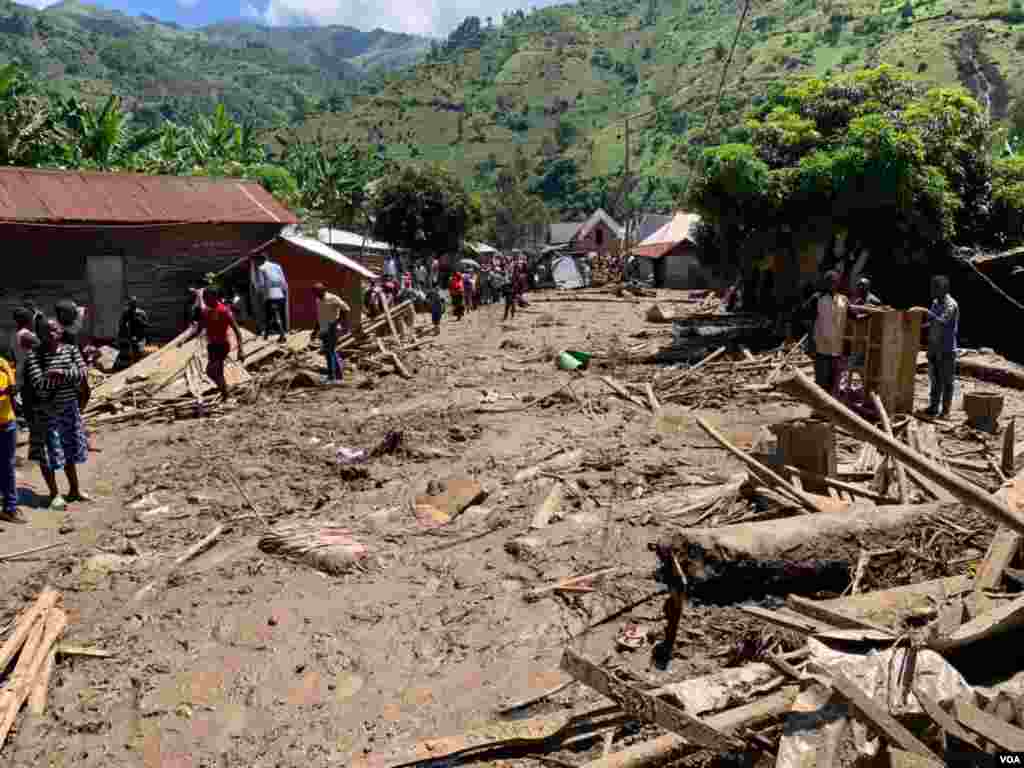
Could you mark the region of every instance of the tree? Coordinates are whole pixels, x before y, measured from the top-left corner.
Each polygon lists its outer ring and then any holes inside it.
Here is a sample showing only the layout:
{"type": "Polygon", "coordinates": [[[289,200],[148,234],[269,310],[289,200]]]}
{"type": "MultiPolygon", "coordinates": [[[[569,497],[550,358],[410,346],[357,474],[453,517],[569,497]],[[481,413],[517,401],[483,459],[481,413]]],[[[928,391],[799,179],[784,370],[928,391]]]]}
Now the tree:
{"type": "Polygon", "coordinates": [[[408,166],[396,173],[390,174],[381,181],[370,202],[372,225],[371,232],[374,237],[414,252],[439,254],[458,250],[467,231],[477,225],[480,218],[480,210],[454,175],[440,167],[419,168],[408,166]]]}
{"type": "Polygon", "coordinates": [[[516,179],[514,175],[504,170],[499,173],[495,191],[484,193],[481,197],[481,214],[480,225],[474,230],[477,239],[494,245],[500,250],[532,246],[544,240],[544,233],[550,221],[550,214],[542,199],[529,193],[523,183],[516,179]]]}
{"type": "Polygon", "coordinates": [[[56,154],[62,154],[62,138],[54,125],[48,103],[37,94],[16,64],[10,64],[0,69],[0,165],[37,165],[56,154]]]}
{"type": "Polygon", "coordinates": [[[321,138],[315,141],[307,141],[279,135],[278,139],[284,146],[282,163],[296,182],[300,207],[312,213],[330,226],[369,228],[368,213],[369,194],[367,190],[368,185],[384,173],[389,165],[378,155],[349,143],[342,143],[331,146],[321,138]]]}
{"type": "Polygon", "coordinates": [[[558,119],[555,134],[555,139],[559,150],[564,151],[572,144],[576,137],[577,131],[575,124],[570,121],[567,117],[563,116],[558,119]]]}
{"type": "Polygon", "coordinates": [[[802,239],[829,241],[846,232],[848,253],[867,247],[872,254],[891,255],[894,260],[959,241],[977,241],[991,225],[987,122],[979,104],[962,89],[926,89],[906,73],[885,66],[835,78],[809,79],[771,93],[746,121],[749,142],[705,149],[703,168],[691,184],[688,204],[702,213],[717,233],[724,259],[748,272],[766,242],[789,256],[782,273],[798,269],[797,252],[802,239]]]}

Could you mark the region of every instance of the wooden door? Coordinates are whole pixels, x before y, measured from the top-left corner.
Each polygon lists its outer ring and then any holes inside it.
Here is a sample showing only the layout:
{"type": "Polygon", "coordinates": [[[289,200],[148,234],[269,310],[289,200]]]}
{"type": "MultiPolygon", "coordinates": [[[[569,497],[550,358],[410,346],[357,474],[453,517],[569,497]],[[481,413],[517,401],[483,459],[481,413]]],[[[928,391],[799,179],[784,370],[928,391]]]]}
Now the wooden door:
{"type": "Polygon", "coordinates": [[[92,336],[101,339],[117,339],[118,326],[125,299],[124,292],[124,264],[122,255],[103,254],[87,256],[87,277],[90,289],[92,308],[92,336]]]}

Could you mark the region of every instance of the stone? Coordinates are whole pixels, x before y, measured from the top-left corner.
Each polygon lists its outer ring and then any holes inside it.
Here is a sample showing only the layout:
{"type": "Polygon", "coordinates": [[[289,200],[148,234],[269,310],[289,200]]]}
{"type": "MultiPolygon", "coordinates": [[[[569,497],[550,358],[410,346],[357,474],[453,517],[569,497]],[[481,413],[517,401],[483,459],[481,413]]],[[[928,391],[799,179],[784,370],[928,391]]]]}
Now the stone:
{"type": "Polygon", "coordinates": [[[508,541],[505,545],[505,551],[517,558],[526,559],[536,558],[541,556],[545,548],[545,544],[540,538],[534,537],[521,537],[508,541]]]}

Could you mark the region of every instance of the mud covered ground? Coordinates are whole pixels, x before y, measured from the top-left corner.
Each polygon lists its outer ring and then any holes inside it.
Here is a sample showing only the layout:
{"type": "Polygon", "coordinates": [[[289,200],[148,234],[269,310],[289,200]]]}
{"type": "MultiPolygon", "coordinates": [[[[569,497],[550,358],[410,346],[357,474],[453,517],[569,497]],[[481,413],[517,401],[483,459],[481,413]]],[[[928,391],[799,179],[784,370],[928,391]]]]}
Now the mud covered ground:
{"type": "MultiPolygon", "coordinates": [[[[625,382],[649,380],[656,368],[620,363],[626,350],[668,342],[669,328],[644,322],[648,302],[537,302],[505,326],[498,306],[483,309],[459,324],[445,320],[441,337],[404,356],[415,379],[350,370],[343,388],[288,391],[265,388],[256,404],[241,405],[222,418],[102,428],[84,478],[95,502],[64,513],[27,509],[30,525],[1,531],[2,553],[61,541],[65,546],[1,565],[0,628],[51,582],[62,591],[71,618],[67,641],[107,649],[114,658],[64,658],[57,667],[44,717],[22,717],[0,756],[8,765],[172,768],[348,765],[419,739],[455,734],[494,720],[498,709],[566,682],[557,662],[566,643],[644,684],[659,685],[751,660],[767,647],[794,648],[797,642],[730,607],[689,606],[672,666],[664,672],[651,665],[650,647],[662,631],[662,592],[647,545],[688,520],[669,513],[693,490],[724,482],[740,468],[692,422],[702,414],[740,446],[749,446],[761,426],[808,411],[774,393],[695,412],[677,407],[666,420],[616,398],[598,377],[607,373],[625,382]],[[257,549],[267,526],[316,521],[336,522],[371,552],[363,567],[335,577],[257,549]],[[561,518],[537,532],[528,528],[552,478],[514,483],[514,473],[555,453],[582,449],[581,463],[560,473],[581,491],[566,495],[561,518]],[[450,478],[472,478],[488,492],[486,500],[442,526],[416,513],[413,497],[450,478]],[[140,601],[132,596],[170,561],[221,523],[229,528],[211,549],[140,601]],[[528,603],[523,592],[569,576],[613,566],[621,568],[590,593],[555,594],[528,603]],[[354,467],[339,466],[337,448],[373,448],[390,432],[401,432],[401,449],[354,467]],[[604,353],[584,375],[558,371],[551,354],[565,348],[604,353]],[[648,642],[636,651],[618,649],[615,638],[630,623],[647,630],[648,642]],[[128,506],[152,493],[148,516],[128,506]],[[535,540],[526,549],[506,546],[525,535],[535,540]]],[[[879,560],[864,583],[869,588],[964,571],[949,540],[917,541],[914,555],[879,560]]],[[[522,716],[602,700],[581,686],[573,686],[522,716]]],[[[35,468],[21,467],[19,479],[28,500],[44,488],[35,468]]],[[[971,539],[955,545],[984,551],[990,532],[970,517],[971,539]]],[[[583,744],[559,758],[578,763],[600,745],[583,744]]],[[[856,557],[864,542],[842,542],[842,557],[856,557]]],[[[620,733],[624,743],[644,735],[634,729],[620,733]]]]}

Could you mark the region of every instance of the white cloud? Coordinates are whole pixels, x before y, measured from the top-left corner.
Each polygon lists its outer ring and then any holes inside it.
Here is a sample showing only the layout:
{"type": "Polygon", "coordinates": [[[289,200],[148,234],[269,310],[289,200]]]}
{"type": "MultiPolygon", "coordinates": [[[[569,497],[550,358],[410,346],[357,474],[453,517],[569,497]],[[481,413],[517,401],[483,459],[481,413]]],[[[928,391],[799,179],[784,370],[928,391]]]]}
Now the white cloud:
{"type": "Polygon", "coordinates": [[[241,14],[243,18],[246,18],[260,20],[264,20],[264,14],[250,2],[243,2],[241,8],[241,14]]]}
{"type": "Polygon", "coordinates": [[[193,9],[199,4],[199,0],[177,0],[178,5],[186,9],[193,9]]]}
{"type": "Polygon", "coordinates": [[[551,4],[557,0],[389,0],[383,3],[370,0],[271,0],[262,14],[264,22],[273,26],[300,24],[326,25],[331,24],[347,25],[364,30],[380,28],[390,31],[439,37],[444,37],[467,16],[475,15],[484,20],[490,15],[498,24],[502,12],[551,4]]]}
{"type": "Polygon", "coordinates": [[[54,4],[60,0],[18,0],[18,4],[20,4],[36,8],[41,10],[54,4]]]}

